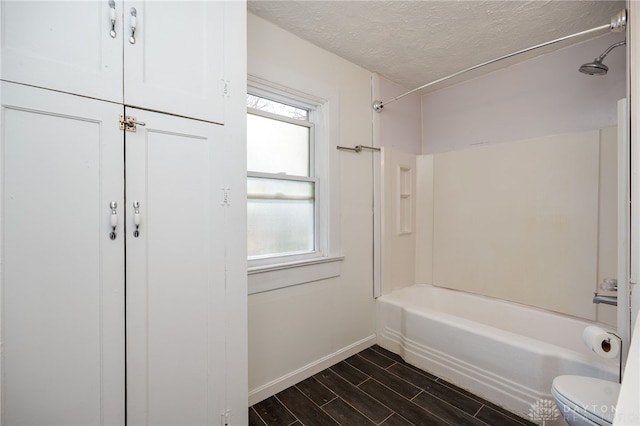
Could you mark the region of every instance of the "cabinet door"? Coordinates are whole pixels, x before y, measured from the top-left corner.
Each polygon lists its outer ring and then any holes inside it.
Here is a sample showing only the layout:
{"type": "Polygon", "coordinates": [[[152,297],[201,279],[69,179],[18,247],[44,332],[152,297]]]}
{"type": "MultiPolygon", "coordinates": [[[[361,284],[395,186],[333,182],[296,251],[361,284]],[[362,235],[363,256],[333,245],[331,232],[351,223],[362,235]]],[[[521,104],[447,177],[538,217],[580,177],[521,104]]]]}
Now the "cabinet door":
{"type": "Polygon", "coordinates": [[[154,110],[212,122],[223,123],[224,98],[223,93],[223,51],[224,1],[129,1],[125,3],[124,20],[126,33],[125,42],[125,86],[124,101],[126,105],[154,110]],[[133,14],[135,14],[135,44],[130,42],[133,14]]]}
{"type": "Polygon", "coordinates": [[[3,264],[0,277],[2,362],[1,419],[2,425],[124,425],[124,226],[123,138],[117,122],[121,108],[110,103],[8,83],[2,83],[1,196],[1,245],[3,264]],[[115,240],[109,238],[112,200],[116,202],[118,219],[115,240]]]}
{"type": "Polygon", "coordinates": [[[127,180],[126,186],[128,215],[127,222],[127,412],[129,425],[194,425],[219,424],[224,405],[225,387],[224,243],[222,233],[224,207],[221,203],[220,170],[215,164],[223,160],[216,156],[222,140],[222,126],[126,107],[127,114],[146,124],[138,127],[136,133],[125,133],[127,180]],[[134,202],[139,210],[137,235],[134,202]]]}
{"type": "Polygon", "coordinates": [[[92,1],[33,1],[3,0],[0,5],[2,35],[1,58],[2,67],[0,76],[3,80],[27,84],[122,103],[122,48],[123,44],[122,23],[122,0],[113,1],[113,9],[108,0],[92,1]],[[115,37],[111,37],[111,13],[115,13],[115,37]]]}

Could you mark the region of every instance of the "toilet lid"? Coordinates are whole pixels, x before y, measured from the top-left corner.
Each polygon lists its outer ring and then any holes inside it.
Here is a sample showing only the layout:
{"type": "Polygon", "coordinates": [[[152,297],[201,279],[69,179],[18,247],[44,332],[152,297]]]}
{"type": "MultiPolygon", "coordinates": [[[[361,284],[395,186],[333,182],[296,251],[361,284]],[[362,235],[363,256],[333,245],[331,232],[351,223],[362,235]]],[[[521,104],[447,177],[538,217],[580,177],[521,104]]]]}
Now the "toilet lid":
{"type": "Polygon", "coordinates": [[[561,398],[566,405],[574,411],[590,419],[599,424],[603,422],[612,424],[615,413],[615,409],[620,389],[620,384],[609,381],[587,377],[579,376],[566,375],[556,377],[553,382],[552,390],[555,395],[561,398]]]}

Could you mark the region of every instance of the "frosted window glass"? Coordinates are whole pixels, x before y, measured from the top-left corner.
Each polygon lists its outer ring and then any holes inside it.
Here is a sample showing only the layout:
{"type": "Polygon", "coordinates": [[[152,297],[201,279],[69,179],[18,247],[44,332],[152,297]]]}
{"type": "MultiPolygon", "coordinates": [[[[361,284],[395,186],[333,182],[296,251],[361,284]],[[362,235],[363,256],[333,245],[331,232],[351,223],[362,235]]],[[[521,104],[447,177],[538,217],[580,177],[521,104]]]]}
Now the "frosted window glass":
{"type": "Polygon", "coordinates": [[[248,258],[255,258],[268,255],[272,256],[310,252],[314,250],[315,211],[314,182],[306,182],[250,177],[248,181],[248,258]]]}
{"type": "Polygon", "coordinates": [[[251,114],[247,114],[247,169],[252,172],[275,173],[302,176],[309,176],[310,131],[309,127],[289,123],[251,114]]]}

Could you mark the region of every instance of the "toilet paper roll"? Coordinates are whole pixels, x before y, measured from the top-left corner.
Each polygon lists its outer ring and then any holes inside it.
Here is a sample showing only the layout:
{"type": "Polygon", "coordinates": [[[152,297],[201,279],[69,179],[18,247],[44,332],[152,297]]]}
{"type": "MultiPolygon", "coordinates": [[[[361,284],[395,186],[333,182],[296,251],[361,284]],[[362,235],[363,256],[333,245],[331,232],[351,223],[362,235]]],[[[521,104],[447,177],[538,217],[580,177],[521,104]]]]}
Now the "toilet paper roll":
{"type": "Polygon", "coordinates": [[[588,326],[583,331],[583,339],[586,345],[598,355],[604,358],[613,358],[619,355],[620,347],[620,343],[617,337],[596,326],[588,326]]]}

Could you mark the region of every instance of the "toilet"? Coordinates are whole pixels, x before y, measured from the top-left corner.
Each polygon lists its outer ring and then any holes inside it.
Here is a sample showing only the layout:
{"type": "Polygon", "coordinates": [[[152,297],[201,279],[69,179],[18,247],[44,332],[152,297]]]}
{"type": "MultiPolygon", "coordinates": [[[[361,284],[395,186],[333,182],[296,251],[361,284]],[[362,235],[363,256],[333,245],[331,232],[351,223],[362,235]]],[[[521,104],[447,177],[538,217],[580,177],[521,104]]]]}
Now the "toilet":
{"type": "Polygon", "coordinates": [[[612,424],[615,413],[615,409],[621,385],[614,382],[588,377],[569,375],[557,376],[553,381],[551,392],[562,415],[570,426],[597,425],[606,426],[612,424]]]}

